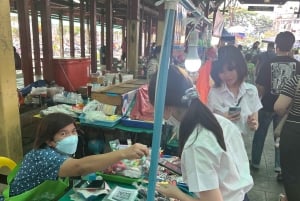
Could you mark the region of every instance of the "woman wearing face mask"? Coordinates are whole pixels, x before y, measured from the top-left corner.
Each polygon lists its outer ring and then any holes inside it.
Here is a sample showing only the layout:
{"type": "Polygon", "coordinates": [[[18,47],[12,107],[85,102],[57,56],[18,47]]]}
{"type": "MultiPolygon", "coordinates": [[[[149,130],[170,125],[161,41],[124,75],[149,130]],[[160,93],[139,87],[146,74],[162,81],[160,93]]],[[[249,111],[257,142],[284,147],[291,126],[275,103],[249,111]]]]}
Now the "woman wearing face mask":
{"type": "Polygon", "coordinates": [[[16,175],[13,182],[9,185],[10,189],[9,193],[10,197],[18,195],[30,190],[47,180],[56,180],[60,178],[85,175],[91,173],[102,170],[115,163],[123,159],[137,159],[149,154],[146,146],[138,143],[135,144],[126,149],[103,154],[92,155],[77,159],[71,157],[76,151],[78,140],[77,127],[72,117],[62,113],[54,113],[48,115],[42,119],[37,129],[34,145],[32,150],[26,154],[16,175]]]}
{"type": "Polygon", "coordinates": [[[244,81],[247,76],[247,64],[240,50],[234,46],[229,45],[219,48],[218,53],[218,60],[213,63],[211,72],[211,76],[214,82],[214,86],[210,90],[208,97],[208,106],[212,112],[222,115],[235,123],[243,134],[253,133],[258,127],[258,111],[262,106],[256,87],[253,85],[244,81]]]}
{"type": "MultiPolygon", "coordinates": [[[[246,194],[251,188],[253,184],[253,180],[250,174],[248,159],[240,133],[237,127],[229,120],[219,115],[214,115],[199,99],[197,91],[187,73],[181,68],[174,66],[170,66],[168,74],[167,83],[164,116],[165,119],[175,119],[180,126],[179,131],[179,153],[181,160],[181,169],[184,182],[188,185],[189,191],[195,193],[196,197],[194,198],[180,191],[177,187],[170,184],[162,184],[157,186],[157,190],[164,195],[183,201],[197,200],[200,201],[239,201],[248,200],[246,194]]],[[[154,104],[157,74],[154,74],[149,84],[149,97],[151,104],[154,104]]]]}

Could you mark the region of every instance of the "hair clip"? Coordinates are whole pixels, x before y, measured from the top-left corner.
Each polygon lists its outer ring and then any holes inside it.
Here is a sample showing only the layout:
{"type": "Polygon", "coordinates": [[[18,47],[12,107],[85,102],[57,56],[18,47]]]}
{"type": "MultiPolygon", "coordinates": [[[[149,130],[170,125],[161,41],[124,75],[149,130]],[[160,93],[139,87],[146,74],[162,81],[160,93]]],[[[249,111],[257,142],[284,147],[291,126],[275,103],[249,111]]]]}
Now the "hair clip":
{"type": "Polygon", "coordinates": [[[192,100],[198,98],[199,98],[198,92],[197,91],[195,87],[190,87],[192,88],[187,89],[185,92],[184,96],[182,96],[181,100],[183,103],[187,103],[189,107],[189,104],[190,106],[192,100]]]}

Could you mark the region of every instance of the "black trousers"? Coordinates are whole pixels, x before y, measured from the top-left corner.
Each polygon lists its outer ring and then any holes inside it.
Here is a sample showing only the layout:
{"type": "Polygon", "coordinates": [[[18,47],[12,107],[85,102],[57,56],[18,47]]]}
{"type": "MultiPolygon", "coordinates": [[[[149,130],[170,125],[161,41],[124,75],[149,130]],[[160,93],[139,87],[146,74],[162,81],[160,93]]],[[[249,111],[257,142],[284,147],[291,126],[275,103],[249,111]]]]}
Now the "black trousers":
{"type": "Polygon", "coordinates": [[[300,201],[300,155],[299,157],[300,151],[300,123],[293,123],[287,121],[283,127],[280,139],[280,155],[282,172],[283,178],[283,182],[285,190],[286,195],[289,201],[300,201]]]}
{"type": "Polygon", "coordinates": [[[243,201],[250,201],[246,193],[243,201]]]}

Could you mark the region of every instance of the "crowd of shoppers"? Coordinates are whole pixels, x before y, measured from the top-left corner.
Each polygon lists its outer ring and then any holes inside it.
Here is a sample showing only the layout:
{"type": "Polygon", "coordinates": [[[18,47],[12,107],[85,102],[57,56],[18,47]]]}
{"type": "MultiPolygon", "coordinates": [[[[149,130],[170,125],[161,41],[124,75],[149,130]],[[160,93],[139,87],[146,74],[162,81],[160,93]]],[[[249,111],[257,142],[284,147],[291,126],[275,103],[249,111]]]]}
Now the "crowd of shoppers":
{"type": "MultiPolygon", "coordinates": [[[[276,57],[272,58],[263,64],[262,68],[259,70],[256,82],[258,90],[263,106],[263,107],[259,112],[259,126],[257,130],[254,135],[252,146],[251,168],[255,169],[259,169],[262,154],[265,140],[271,122],[273,121],[273,125],[274,129],[278,124],[279,118],[274,111],[273,107],[276,100],[282,88],[287,81],[300,72],[300,65],[298,61],[291,57],[289,55],[295,41],[294,35],[290,32],[286,31],[287,32],[281,32],[277,35],[275,39],[276,51],[276,57]]],[[[275,147],[275,165],[274,170],[279,173],[277,178],[280,182],[282,179],[280,164],[280,160],[279,149],[275,147]]]]}
{"type": "MultiPolygon", "coordinates": [[[[294,35],[290,31],[281,32],[277,35],[274,43],[270,43],[266,52],[261,53],[258,47],[259,43],[254,43],[252,50],[256,51],[255,74],[255,86],[247,82],[248,69],[245,58],[240,49],[230,45],[219,47],[217,58],[212,62],[210,74],[214,84],[209,90],[207,106],[214,114],[223,131],[224,137],[226,130],[218,114],[230,120],[239,128],[239,134],[253,134],[253,138],[250,165],[251,169],[255,171],[259,170],[259,166],[266,136],[272,121],[274,129],[279,121],[279,117],[274,111],[274,104],[280,93],[282,93],[275,108],[276,111],[280,110],[278,104],[286,109],[288,104],[293,100],[297,102],[290,111],[289,117],[285,126],[282,132],[283,142],[280,142],[280,153],[278,148],[275,148],[275,162],[274,171],[278,172],[277,181],[283,181],[286,194],[285,200],[293,201],[300,200],[299,193],[300,180],[298,172],[299,166],[299,161],[296,157],[299,150],[298,127],[300,116],[299,96],[295,91],[299,77],[292,77],[299,74],[299,62],[293,58],[290,53],[295,41],[294,35]],[[231,113],[229,108],[239,108],[236,113],[231,113]],[[279,153],[281,157],[280,161],[279,153]]],[[[220,143],[218,136],[214,131],[209,129],[204,122],[197,114],[209,117],[203,108],[204,106],[201,101],[199,106],[199,98],[190,98],[196,97],[195,92],[191,93],[192,89],[186,86],[185,91],[180,89],[178,83],[184,83],[188,82],[186,76],[181,72],[174,73],[174,67],[170,67],[167,87],[165,109],[164,114],[167,119],[171,114],[178,122],[179,128],[180,157],[181,156],[184,179],[189,186],[193,185],[192,190],[200,199],[202,198],[218,200],[218,192],[224,200],[230,200],[230,198],[225,198],[221,182],[218,186],[209,186],[209,193],[201,191],[206,188],[205,177],[200,177],[188,172],[193,170],[201,175],[206,175],[208,169],[198,169],[198,163],[204,166],[211,158],[208,159],[206,153],[207,149],[206,145],[201,143],[207,140],[200,140],[204,132],[201,128],[203,126],[207,130],[216,135],[217,142],[220,143]],[[186,97],[191,99],[188,105],[184,105],[186,97]],[[195,155],[194,161],[187,158],[195,155]],[[215,187],[217,190],[210,191],[215,187]],[[206,150],[201,151],[201,147],[206,150]],[[192,177],[196,182],[192,182],[192,177]]],[[[158,191],[168,196],[183,200],[190,200],[188,196],[180,192],[176,187],[169,185],[158,185],[158,191]]],[[[154,95],[155,78],[150,83],[153,92],[149,91],[153,101],[154,95]]],[[[222,172],[215,169],[216,175],[222,172]]]]}
{"type": "MultiPolygon", "coordinates": [[[[279,105],[285,109],[292,101],[296,101],[289,113],[289,117],[282,132],[283,142],[280,140],[280,149],[275,146],[275,160],[274,171],[278,173],[277,180],[283,182],[286,193],[285,200],[293,201],[300,200],[299,191],[299,161],[296,157],[299,152],[299,148],[298,141],[300,116],[299,95],[295,92],[299,77],[293,77],[299,74],[300,70],[299,62],[295,59],[291,53],[295,40],[295,36],[289,31],[277,33],[274,43],[269,43],[266,52],[260,52],[258,42],[254,43],[251,49],[255,54],[250,56],[255,56],[255,74],[254,78],[256,87],[248,83],[246,66],[244,53],[237,53],[236,49],[241,51],[241,49],[230,46],[219,47],[217,60],[212,63],[211,76],[215,84],[210,89],[207,103],[212,112],[220,114],[229,119],[237,125],[242,133],[249,133],[245,126],[254,131],[251,153],[250,168],[255,171],[259,170],[260,163],[265,141],[269,126],[273,121],[273,129],[276,127],[280,118],[274,111],[274,103],[278,99],[275,107],[275,111],[280,113],[279,105]],[[229,108],[234,106],[241,106],[241,112],[236,114],[229,112],[229,108]],[[249,119],[245,122],[247,116],[252,118],[252,127],[249,123],[249,119]],[[243,96],[239,93],[245,93],[245,91],[250,93],[243,96]],[[246,107],[243,104],[243,99],[245,102],[246,107]],[[281,92],[280,98],[278,97],[281,92]]],[[[252,62],[251,57],[248,62],[252,62]]]]}

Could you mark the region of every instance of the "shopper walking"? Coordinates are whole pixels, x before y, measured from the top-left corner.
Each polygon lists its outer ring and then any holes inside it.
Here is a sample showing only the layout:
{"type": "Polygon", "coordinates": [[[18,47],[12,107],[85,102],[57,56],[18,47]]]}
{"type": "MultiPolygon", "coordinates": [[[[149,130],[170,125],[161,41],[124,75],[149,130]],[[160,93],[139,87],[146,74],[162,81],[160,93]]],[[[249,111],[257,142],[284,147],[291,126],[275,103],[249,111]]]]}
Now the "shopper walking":
{"type": "Polygon", "coordinates": [[[258,73],[264,64],[269,60],[275,57],[276,57],[275,49],[274,44],[275,43],[271,42],[269,43],[268,43],[267,47],[267,51],[263,52],[258,55],[258,57],[255,70],[255,74],[257,77],[258,73]]]}
{"type": "Polygon", "coordinates": [[[281,91],[279,97],[275,103],[274,108],[275,112],[281,116],[288,112],[288,117],[283,127],[280,137],[280,153],[281,165],[283,177],[283,181],[284,187],[288,201],[300,201],[300,159],[299,155],[300,151],[300,89],[299,91],[300,74],[291,79],[287,82],[281,91]]]}
{"type": "MultiPolygon", "coordinates": [[[[254,170],[258,170],[260,163],[265,141],[269,126],[273,119],[273,127],[275,128],[278,122],[278,116],[274,112],[273,108],[275,102],[278,97],[280,91],[286,82],[294,76],[300,73],[300,63],[295,59],[290,57],[289,53],[295,41],[295,35],[288,31],[278,33],[275,40],[276,50],[276,54],[277,56],[271,59],[263,65],[258,74],[256,82],[258,90],[260,96],[262,101],[263,107],[259,112],[259,126],[257,130],[254,135],[252,146],[252,151],[251,166],[254,170]]],[[[275,147],[275,171],[278,172],[278,181],[281,181],[282,179],[280,172],[281,171],[280,164],[279,149],[275,147]]]]}
{"type": "Polygon", "coordinates": [[[17,51],[16,50],[15,46],[13,46],[14,56],[15,66],[15,70],[22,70],[22,65],[21,58],[17,51]]]}
{"type": "Polygon", "coordinates": [[[260,43],[261,42],[258,41],[254,42],[252,46],[247,53],[251,54],[252,56],[252,63],[256,64],[257,62],[258,56],[261,52],[259,47],[260,43]]]}
{"type": "Polygon", "coordinates": [[[122,65],[124,66],[126,61],[127,55],[127,39],[126,35],[123,39],[121,46],[122,51],[121,58],[122,65]]]}
{"type": "Polygon", "coordinates": [[[161,46],[156,46],[154,51],[152,54],[151,58],[150,56],[148,63],[147,64],[146,70],[147,68],[146,75],[147,79],[150,80],[151,77],[158,69],[161,50],[161,46]]]}
{"type": "Polygon", "coordinates": [[[242,54],[239,49],[230,45],[226,46],[220,47],[218,53],[218,60],[214,62],[212,67],[211,76],[214,82],[214,86],[210,89],[208,101],[208,106],[212,112],[219,114],[227,118],[237,125],[241,132],[245,135],[251,133],[257,129],[258,125],[258,111],[262,106],[256,87],[253,85],[244,81],[247,76],[247,64],[242,54]],[[236,111],[231,111],[229,110],[236,108],[236,111]]]}

